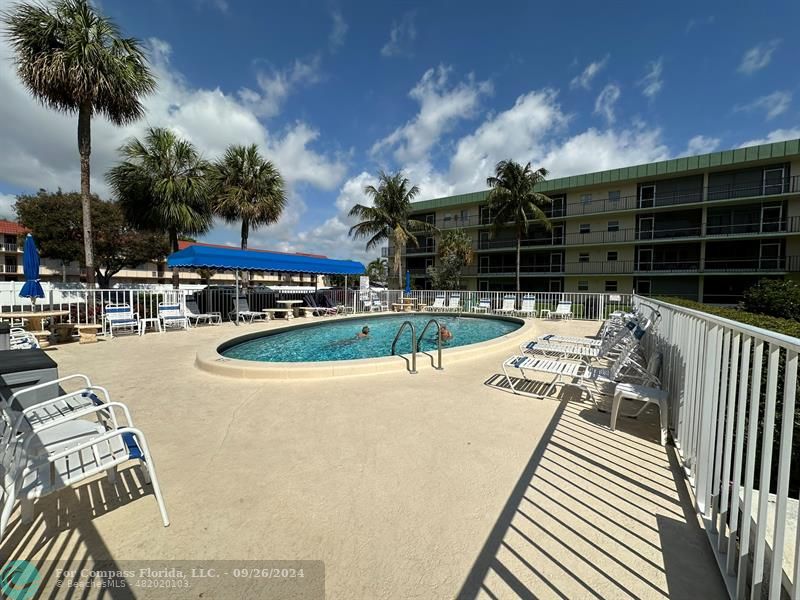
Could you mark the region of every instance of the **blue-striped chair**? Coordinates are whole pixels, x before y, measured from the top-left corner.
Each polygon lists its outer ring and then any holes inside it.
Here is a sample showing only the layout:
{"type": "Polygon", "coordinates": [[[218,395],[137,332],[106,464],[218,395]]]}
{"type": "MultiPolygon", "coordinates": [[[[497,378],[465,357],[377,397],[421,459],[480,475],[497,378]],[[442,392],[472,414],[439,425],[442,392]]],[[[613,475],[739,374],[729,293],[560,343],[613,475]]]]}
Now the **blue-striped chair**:
{"type": "Polygon", "coordinates": [[[132,310],[130,304],[122,303],[115,304],[111,303],[105,305],[104,322],[104,326],[108,327],[110,337],[113,338],[115,329],[120,329],[127,330],[133,333],[138,333],[139,325],[139,317],[137,313],[132,310]]]}
{"type": "Polygon", "coordinates": [[[179,303],[173,302],[160,302],[158,305],[158,317],[161,322],[162,331],[168,328],[179,328],[188,330],[189,326],[189,320],[188,316],[182,309],[179,303]]]}

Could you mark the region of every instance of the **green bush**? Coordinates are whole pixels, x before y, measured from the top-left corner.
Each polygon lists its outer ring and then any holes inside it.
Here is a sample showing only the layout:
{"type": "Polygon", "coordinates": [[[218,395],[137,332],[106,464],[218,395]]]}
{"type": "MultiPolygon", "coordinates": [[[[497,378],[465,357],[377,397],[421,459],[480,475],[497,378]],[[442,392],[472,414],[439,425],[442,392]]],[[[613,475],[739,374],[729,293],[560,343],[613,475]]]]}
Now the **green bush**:
{"type": "Polygon", "coordinates": [[[789,280],[774,280],[764,279],[746,291],[743,296],[742,307],[748,312],[788,319],[800,320],[800,286],[789,280]]]}

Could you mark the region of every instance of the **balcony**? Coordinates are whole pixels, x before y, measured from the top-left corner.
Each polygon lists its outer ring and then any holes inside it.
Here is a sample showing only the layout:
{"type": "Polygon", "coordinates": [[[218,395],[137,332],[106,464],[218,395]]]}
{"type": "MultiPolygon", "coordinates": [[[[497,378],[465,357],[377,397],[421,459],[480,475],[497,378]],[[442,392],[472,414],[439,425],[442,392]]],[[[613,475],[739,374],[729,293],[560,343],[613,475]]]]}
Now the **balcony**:
{"type": "Polygon", "coordinates": [[[17,243],[13,242],[6,242],[2,244],[2,248],[4,252],[13,252],[15,253],[21,251],[21,249],[17,243]]]}
{"type": "MultiPolygon", "coordinates": [[[[418,247],[410,246],[407,247],[400,253],[406,255],[411,255],[434,254],[436,251],[435,243],[423,245],[418,247]]],[[[394,256],[395,247],[385,247],[381,249],[381,256],[384,258],[394,256]]]]}
{"type": "Polygon", "coordinates": [[[4,265],[0,264],[0,273],[13,274],[19,274],[23,273],[23,269],[21,265],[4,265]]]}

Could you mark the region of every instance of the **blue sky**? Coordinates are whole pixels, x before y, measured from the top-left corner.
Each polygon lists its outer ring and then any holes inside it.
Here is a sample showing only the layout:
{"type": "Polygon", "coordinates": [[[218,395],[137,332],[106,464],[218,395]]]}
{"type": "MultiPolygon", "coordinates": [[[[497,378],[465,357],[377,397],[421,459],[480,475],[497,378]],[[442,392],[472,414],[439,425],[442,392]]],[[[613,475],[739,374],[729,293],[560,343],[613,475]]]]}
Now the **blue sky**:
{"type": "MultiPolygon", "coordinates": [[[[147,125],[170,126],[194,142],[212,159],[229,143],[257,143],[285,174],[291,201],[280,223],[253,233],[250,245],[274,249],[318,252],[342,258],[370,259],[375,255],[347,237],[347,209],[362,198],[363,185],[373,182],[378,169],[403,169],[421,189],[420,199],[479,189],[496,161],[508,157],[546,167],[560,176],[764,141],[800,137],[797,61],[800,44],[791,26],[800,20],[800,3],[740,3],[662,3],[507,3],[494,13],[480,2],[246,2],[242,0],[102,0],[98,5],[125,30],[147,43],[160,89],[147,101],[148,117],[121,130],[99,120],[94,125],[93,188],[102,195],[109,193],[102,174],[116,159],[115,149],[130,135],[139,135],[147,125]]],[[[5,41],[0,43],[0,180],[0,213],[9,215],[14,194],[45,188],[79,189],[74,118],[46,111],[29,98],[16,80],[5,41]]],[[[204,239],[218,243],[238,243],[238,228],[219,223],[204,239]]]]}

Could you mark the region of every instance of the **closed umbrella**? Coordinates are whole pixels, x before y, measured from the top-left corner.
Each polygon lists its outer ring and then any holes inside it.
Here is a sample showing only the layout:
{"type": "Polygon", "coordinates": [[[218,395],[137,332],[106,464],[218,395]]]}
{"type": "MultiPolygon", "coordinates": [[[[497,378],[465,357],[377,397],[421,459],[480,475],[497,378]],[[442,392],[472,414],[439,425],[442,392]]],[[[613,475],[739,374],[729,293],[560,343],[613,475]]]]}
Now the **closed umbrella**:
{"type": "Polygon", "coordinates": [[[23,266],[25,282],[19,294],[20,297],[26,297],[31,299],[31,303],[35,305],[35,298],[44,298],[45,294],[39,280],[40,262],[39,254],[32,235],[28,234],[25,240],[23,251],[23,266]]]}
{"type": "Polygon", "coordinates": [[[410,271],[407,270],[406,274],[405,293],[408,296],[411,292],[411,280],[410,271]]]}

